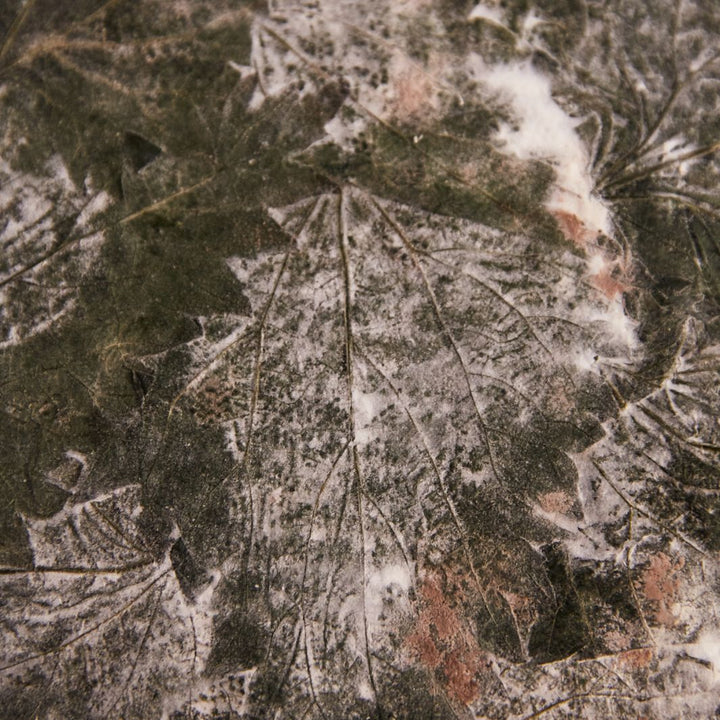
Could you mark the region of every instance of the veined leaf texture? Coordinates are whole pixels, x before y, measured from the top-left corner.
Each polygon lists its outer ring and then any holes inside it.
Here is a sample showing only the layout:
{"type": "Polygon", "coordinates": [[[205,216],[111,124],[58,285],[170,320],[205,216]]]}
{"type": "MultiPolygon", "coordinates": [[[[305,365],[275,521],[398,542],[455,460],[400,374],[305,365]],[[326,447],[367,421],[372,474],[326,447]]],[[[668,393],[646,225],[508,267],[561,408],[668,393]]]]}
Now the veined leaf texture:
{"type": "Polygon", "coordinates": [[[371,0],[168,2],[11,0],[0,5],[0,241],[1,506],[0,511],[0,716],[10,718],[360,719],[709,718],[720,709],[718,454],[720,447],[720,275],[717,100],[720,12],[710,0],[513,0],[481,3],[371,0]]]}

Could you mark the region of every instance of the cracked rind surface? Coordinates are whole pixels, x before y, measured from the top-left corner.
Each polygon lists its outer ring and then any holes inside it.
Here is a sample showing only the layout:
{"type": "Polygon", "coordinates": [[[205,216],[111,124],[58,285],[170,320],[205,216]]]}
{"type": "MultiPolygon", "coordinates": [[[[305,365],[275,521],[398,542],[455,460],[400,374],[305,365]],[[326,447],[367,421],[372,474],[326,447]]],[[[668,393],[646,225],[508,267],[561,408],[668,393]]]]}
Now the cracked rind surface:
{"type": "Polygon", "coordinates": [[[0,512],[0,690],[5,717],[326,718],[708,718],[720,708],[718,600],[718,393],[720,253],[717,238],[717,10],[711,2],[509,2],[501,4],[350,2],[81,2],[67,8],[40,0],[3,4],[0,64],[2,255],[0,286],[2,497],[0,512]]]}

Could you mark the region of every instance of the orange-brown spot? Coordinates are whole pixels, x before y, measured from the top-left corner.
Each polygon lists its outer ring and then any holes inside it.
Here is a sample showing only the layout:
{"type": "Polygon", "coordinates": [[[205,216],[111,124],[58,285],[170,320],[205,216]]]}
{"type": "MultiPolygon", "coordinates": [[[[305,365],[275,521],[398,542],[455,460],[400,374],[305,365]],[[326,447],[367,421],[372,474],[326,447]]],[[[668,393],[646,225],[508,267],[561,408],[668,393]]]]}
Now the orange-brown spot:
{"type": "Polygon", "coordinates": [[[406,642],[413,653],[422,664],[429,669],[434,670],[441,664],[443,657],[430,634],[425,628],[417,627],[415,632],[408,636],[406,642]]]}
{"type": "Polygon", "coordinates": [[[607,264],[590,278],[594,286],[610,299],[614,299],[628,290],[630,286],[627,277],[627,269],[622,259],[609,255],[600,249],[600,236],[588,228],[584,221],[574,214],[561,210],[553,210],[552,214],[555,218],[565,238],[583,250],[601,253],[607,264]]]}
{"type": "Polygon", "coordinates": [[[617,296],[622,294],[628,290],[629,286],[624,282],[609,268],[603,268],[600,272],[592,276],[592,280],[595,287],[605,294],[609,299],[613,299],[617,296]]]}
{"type": "Polygon", "coordinates": [[[487,661],[464,617],[461,609],[457,607],[465,597],[463,578],[450,575],[441,578],[438,573],[428,572],[420,588],[420,608],[417,620],[406,640],[406,646],[416,660],[433,673],[436,679],[451,699],[459,703],[467,704],[477,697],[479,690],[479,680],[481,671],[487,668],[487,661]]]}
{"type": "Polygon", "coordinates": [[[654,652],[652,648],[639,648],[625,651],[618,656],[619,664],[628,669],[634,670],[648,668],[654,657],[654,652]]]}
{"type": "Polygon", "coordinates": [[[567,239],[583,249],[587,247],[588,243],[594,240],[594,235],[577,215],[561,210],[553,210],[552,214],[557,221],[561,231],[567,239]]]}
{"type": "Polygon", "coordinates": [[[670,628],[678,621],[671,609],[677,599],[681,581],[678,574],[684,565],[684,558],[680,558],[674,562],[662,552],[652,558],[649,565],[641,575],[641,592],[652,608],[652,616],[655,622],[670,628]]]}
{"type": "Polygon", "coordinates": [[[542,509],[547,512],[561,513],[565,513],[573,506],[573,500],[568,493],[561,491],[549,492],[539,496],[538,500],[542,509]]]}
{"type": "Polygon", "coordinates": [[[450,652],[445,656],[442,666],[442,672],[445,677],[446,687],[450,695],[458,701],[464,704],[472,702],[478,694],[479,686],[476,677],[478,673],[484,665],[479,658],[470,652],[457,649],[450,652]]]}

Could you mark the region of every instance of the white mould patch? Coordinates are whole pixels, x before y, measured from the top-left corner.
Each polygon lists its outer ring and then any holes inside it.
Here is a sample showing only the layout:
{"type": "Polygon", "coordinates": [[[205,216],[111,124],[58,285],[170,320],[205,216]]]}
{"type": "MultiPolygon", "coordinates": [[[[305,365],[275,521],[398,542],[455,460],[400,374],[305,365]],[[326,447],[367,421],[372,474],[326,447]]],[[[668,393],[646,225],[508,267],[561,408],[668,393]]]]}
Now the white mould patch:
{"type": "Polygon", "coordinates": [[[608,208],[593,193],[593,180],[589,172],[590,162],[586,149],[576,132],[577,122],[560,107],[552,96],[550,79],[542,74],[527,61],[489,66],[477,55],[472,55],[469,61],[470,70],[486,88],[508,104],[514,115],[515,123],[503,123],[494,138],[501,149],[522,159],[541,159],[552,163],[556,173],[555,188],[545,203],[550,211],[560,211],[579,218],[590,232],[612,235],[612,225],[608,208]]]}

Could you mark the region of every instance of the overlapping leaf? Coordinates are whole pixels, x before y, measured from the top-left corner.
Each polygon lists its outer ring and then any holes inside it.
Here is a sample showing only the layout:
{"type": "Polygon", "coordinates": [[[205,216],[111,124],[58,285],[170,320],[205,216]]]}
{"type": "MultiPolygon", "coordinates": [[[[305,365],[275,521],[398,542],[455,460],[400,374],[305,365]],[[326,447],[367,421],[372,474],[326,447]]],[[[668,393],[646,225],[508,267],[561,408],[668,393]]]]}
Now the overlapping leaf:
{"type": "Polygon", "coordinates": [[[189,599],[182,595],[170,556],[158,561],[152,556],[136,526],[140,487],[129,485],[103,497],[69,506],[50,519],[27,523],[34,560],[33,568],[4,569],[1,578],[3,602],[3,667],[5,703],[12,712],[45,717],[97,717],[121,711],[124,716],[145,717],[159,714],[166,700],[155,691],[157,667],[162,663],[165,692],[180,692],[195,673],[197,658],[208,652],[198,640],[198,631],[202,631],[202,613],[194,621],[189,599]],[[96,692],[110,677],[114,678],[112,691],[96,692]]]}
{"type": "MultiPolygon", "coordinates": [[[[529,657],[533,625],[547,610],[553,587],[534,544],[553,538],[552,529],[533,510],[554,501],[570,512],[575,504],[576,472],[565,451],[585,448],[600,430],[589,411],[607,404],[607,393],[597,376],[582,366],[588,346],[609,352],[623,350],[604,320],[586,321],[594,314],[603,319],[605,300],[582,278],[582,262],[561,249],[537,248],[531,239],[389,203],[350,186],[271,213],[293,239],[283,253],[230,261],[255,311],[245,327],[213,343],[198,340],[196,352],[203,361],[175,403],[174,412],[206,412],[206,422],[223,422],[238,464],[223,482],[236,498],[241,574],[263,578],[265,613],[296,625],[301,648],[290,677],[304,678],[300,698],[310,691],[319,713],[328,700],[351,702],[357,687],[366,687],[372,701],[389,702],[393,676],[414,654],[402,636],[412,633],[412,599],[435,568],[452,568],[467,595],[467,608],[478,658],[485,649],[520,660],[529,657]]],[[[286,661],[292,652],[276,634],[267,661],[286,661]]]]}

